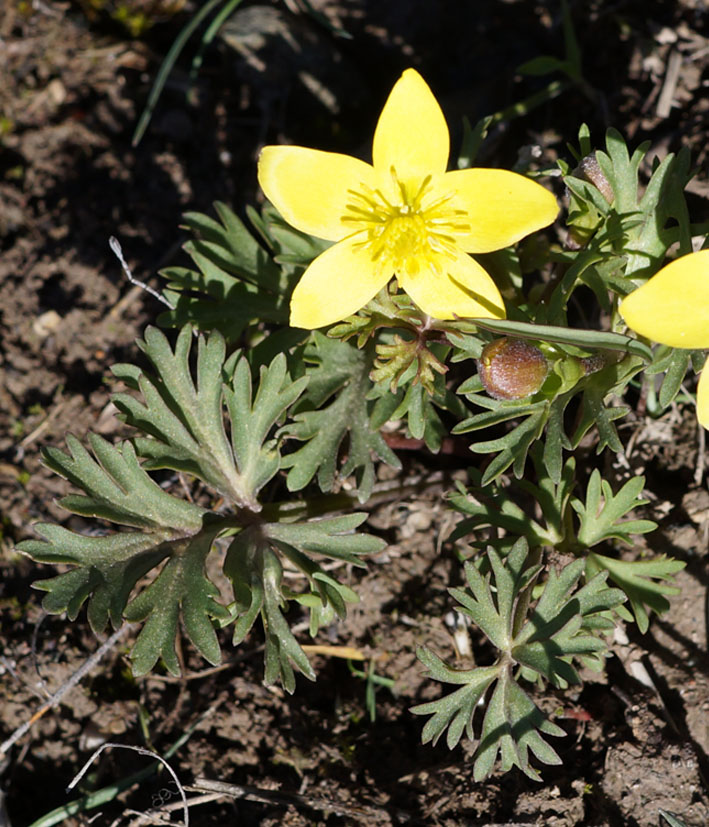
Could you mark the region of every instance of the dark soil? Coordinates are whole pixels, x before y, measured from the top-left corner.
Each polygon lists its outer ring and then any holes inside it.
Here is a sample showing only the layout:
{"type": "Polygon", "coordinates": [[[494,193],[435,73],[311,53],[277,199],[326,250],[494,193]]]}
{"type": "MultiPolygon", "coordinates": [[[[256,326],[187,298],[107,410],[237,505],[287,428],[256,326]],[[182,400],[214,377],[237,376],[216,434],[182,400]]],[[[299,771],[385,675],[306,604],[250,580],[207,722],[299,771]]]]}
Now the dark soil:
{"type": "MultiPolygon", "coordinates": [[[[437,94],[455,134],[464,114],[473,122],[537,91],[548,79],[519,77],[513,67],[541,54],[564,55],[559,4],[516,0],[313,0],[313,5],[354,37],[342,40],[288,3],[248,4],[241,18],[207,53],[196,87],[190,91],[188,60],[174,70],[144,140],[134,149],[130,139],[156,70],[189,12],[156,26],[139,42],[103,18],[91,22],[73,3],[40,0],[35,4],[6,2],[0,12],[0,613],[0,739],[6,738],[98,648],[82,613],[76,621],[44,616],[31,582],[53,573],[13,551],[37,520],[57,520],[79,530],[87,528],[53,503],[67,486],[40,466],[40,449],[93,429],[113,439],[122,429],[109,403],[111,363],[138,358],[133,342],[160,311],[152,297],[127,283],[107,245],[109,235],[118,235],[136,276],[157,286],[156,270],[180,259],[180,215],[223,199],[238,211],[258,201],[254,161],[262,143],[287,141],[365,155],[380,106],[405,67],[417,66],[437,94]],[[259,46],[259,32],[276,27],[307,46],[297,54],[275,35],[259,46]]],[[[536,784],[516,771],[475,784],[467,747],[420,746],[421,723],[407,709],[439,691],[423,678],[414,650],[423,643],[454,659],[447,587],[460,582],[460,567],[445,540],[455,519],[441,502],[440,474],[463,473],[468,458],[439,458],[402,450],[408,474],[422,478],[425,493],[417,500],[374,506],[370,526],[391,542],[363,574],[351,574],[362,600],[345,623],[316,642],[359,647],[396,686],[378,691],[375,721],[366,715],[364,683],[338,658],[316,657],[317,683],[300,679],[295,697],[263,687],[260,642],[255,636],[235,652],[224,635],[225,665],[211,670],[185,645],[185,678],[129,676],[123,641],[0,759],[0,824],[27,825],[77,796],[64,790],[96,745],[106,740],[164,751],[182,735],[192,732],[169,762],[185,786],[200,777],[242,786],[240,797],[217,796],[190,810],[195,825],[423,824],[430,825],[657,825],[662,807],[694,827],[709,823],[709,674],[705,606],[708,576],[709,495],[703,482],[705,459],[691,412],[673,409],[658,423],[635,422],[634,452],[617,464],[648,476],[649,514],[662,525],[648,540],[654,553],[667,552],[687,562],[671,609],[641,637],[632,629],[616,641],[607,671],[566,692],[547,691],[542,703],[568,733],[554,744],[565,762],[536,784]]],[[[483,164],[512,166],[523,146],[540,146],[544,162],[553,164],[586,121],[599,146],[605,127],[615,126],[635,145],[649,139],[653,156],[689,147],[699,173],[689,187],[694,221],[709,219],[709,73],[709,10],[703,0],[599,0],[570,3],[583,56],[585,84],[496,129],[484,147],[483,164]]],[[[63,824],[148,824],[138,814],[179,799],[168,777],[153,775],[96,810],[66,818],[63,824]]],[[[80,786],[85,791],[120,781],[151,761],[126,750],[107,750],[80,786]]]]}

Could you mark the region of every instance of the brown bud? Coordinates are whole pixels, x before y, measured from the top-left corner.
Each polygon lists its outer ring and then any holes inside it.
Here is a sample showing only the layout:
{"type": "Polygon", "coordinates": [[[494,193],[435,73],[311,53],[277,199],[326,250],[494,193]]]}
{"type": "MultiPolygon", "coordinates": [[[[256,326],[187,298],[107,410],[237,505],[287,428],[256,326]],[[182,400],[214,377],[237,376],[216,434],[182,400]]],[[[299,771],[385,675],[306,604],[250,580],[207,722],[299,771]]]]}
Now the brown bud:
{"type": "Polygon", "coordinates": [[[497,399],[520,399],[531,395],[540,389],[548,373],[549,365],[545,356],[539,348],[524,340],[503,337],[486,345],[477,364],[478,373],[485,389],[490,396],[497,399]]]}
{"type": "Polygon", "coordinates": [[[582,177],[591,183],[598,189],[609,204],[613,202],[614,198],[614,194],[611,186],[601,169],[594,152],[583,158],[578,166],[572,173],[578,177],[582,177]],[[577,175],[580,171],[581,175],[577,175]]]}
{"type": "Polygon", "coordinates": [[[605,367],[607,363],[606,357],[602,353],[598,353],[591,356],[582,358],[580,359],[580,363],[586,375],[589,375],[598,371],[605,367]]]}

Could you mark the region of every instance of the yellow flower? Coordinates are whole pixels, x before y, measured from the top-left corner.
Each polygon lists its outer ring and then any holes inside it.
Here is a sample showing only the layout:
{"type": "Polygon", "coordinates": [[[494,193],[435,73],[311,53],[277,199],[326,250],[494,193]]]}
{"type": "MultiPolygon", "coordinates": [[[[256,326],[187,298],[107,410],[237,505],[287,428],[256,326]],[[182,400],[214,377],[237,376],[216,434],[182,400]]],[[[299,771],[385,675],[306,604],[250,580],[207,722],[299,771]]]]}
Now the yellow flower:
{"type": "MultiPolygon", "coordinates": [[[[709,250],[703,250],[679,258],[663,268],[645,284],[628,295],[620,304],[620,312],[628,326],[641,335],[660,343],[679,348],[694,349],[709,349],[709,250]]],[[[702,427],[709,428],[709,372],[706,366],[700,375],[697,391],[697,417],[702,427]]]]}
{"type": "Polygon", "coordinates": [[[362,308],[395,275],[400,285],[425,314],[440,319],[459,317],[504,318],[503,299],[488,273],[466,253],[482,253],[500,249],[551,223],[559,212],[554,196],[535,182],[510,171],[480,168],[446,172],[449,153],[449,133],[442,111],[427,84],[417,72],[409,68],[396,83],[379,118],[374,137],[372,165],[349,156],[293,146],[266,146],[260,155],[258,175],[263,192],[292,226],[317,237],[336,243],[312,261],[292,294],[290,324],[311,330],[340,320],[362,308]]]}

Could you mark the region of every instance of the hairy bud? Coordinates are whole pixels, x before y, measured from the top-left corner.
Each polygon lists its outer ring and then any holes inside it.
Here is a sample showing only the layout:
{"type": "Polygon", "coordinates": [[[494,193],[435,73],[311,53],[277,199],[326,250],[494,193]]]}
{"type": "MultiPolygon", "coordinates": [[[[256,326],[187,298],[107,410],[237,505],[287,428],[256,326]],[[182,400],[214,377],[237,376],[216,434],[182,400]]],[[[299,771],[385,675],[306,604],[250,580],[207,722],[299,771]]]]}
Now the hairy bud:
{"type": "Polygon", "coordinates": [[[611,186],[601,169],[594,152],[583,158],[578,167],[571,173],[579,177],[583,177],[591,183],[598,189],[609,204],[613,202],[614,198],[614,194],[611,186]]]}
{"type": "Polygon", "coordinates": [[[497,399],[520,399],[531,395],[540,389],[549,371],[548,361],[540,349],[524,340],[503,337],[486,345],[477,364],[478,373],[485,389],[490,396],[497,399]]]}

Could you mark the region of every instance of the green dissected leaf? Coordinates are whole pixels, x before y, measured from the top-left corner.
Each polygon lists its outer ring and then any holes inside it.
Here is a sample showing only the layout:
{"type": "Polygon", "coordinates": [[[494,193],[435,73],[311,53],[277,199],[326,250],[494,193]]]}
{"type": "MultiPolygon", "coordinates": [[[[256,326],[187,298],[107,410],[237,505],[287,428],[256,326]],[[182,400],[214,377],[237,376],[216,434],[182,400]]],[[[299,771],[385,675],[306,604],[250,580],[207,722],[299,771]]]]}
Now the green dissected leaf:
{"type": "Polygon", "coordinates": [[[84,602],[88,598],[88,619],[93,631],[99,635],[109,622],[118,629],[122,621],[124,610],[131,591],[142,577],[157,566],[170,554],[171,544],[165,535],[126,532],[105,536],[83,536],[53,524],[37,524],[33,530],[44,539],[23,541],[17,548],[37,561],[52,564],[73,564],[76,568],[52,578],[34,582],[34,587],[49,593],[43,599],[43,609],[52,614],[66,611],[70,621],[76,618],[84,602]]]}
{"type": "Polygon", "coordinates": [[[169,281],[162,295],[173,308],[160,315],[158,321],[161,325],[177,327],[189,323],[203,331],[219,331],[229,343],[237,342],[248,327],[254,323],[270,322],[282,326],[288,322],[290,296],[305,267],[328,246],[328,242],[313,238],[289,226],[271,205],[266,205],[260,215],[254,210],[247,210],[250,221],[262,240],[263,246],[232,210],[221,202],[215,202],[219,220],[194,212],[184,215],[185,224],[195,237],[183,246],[197,268],[168,267],[160,273],[169,281]]]}
{"type": "Polygon", "coordinates": [[[229,547],[224,566],[225,574],[231,579],[235,597],[234,614],[234,643],[242,642],[260,615],[266,637],[265,658],[265,683],[270,684],[280,680],[287,691],[292,693],[295,688],[294,666],[313,681],[315,675],[304,652],[291,632],[283,613],[291,599],[311,610],[311,634],[315,634],[321,624],[334,616],[345,617],[347,604],[358,600],[357,594],[327,574],[307,552],[311,552],[361,566],[360,556],[381,550],[385,544],[376,537],[352,533],[366,518],[365,514],[357,513],[346,516],[303,523],[268,523],[250,526],[237,535],[229,547]],[[285,556],[306,578],[311,591],[300,594],[291,591],[283,582],[283,568],[278,552],[285,556]]]}
{"type": "Polygon", "coordinates": [[[661,373],[665,373],[659,392],[658,399],[661,411],[673,402],[680,390],[691,361],[692,351],[664,346],[657,347],[655,362],[645,369],[645,375],[652,376],[661,373]]]}
{"type": "Polygon", "coordinates": [[[481,486],[482,474],[476,469],[468,469],[473,482],[474,497],[458,482],[458,492],[450,496],[449,500],[455,509],[468,517],[458,523],[450,538],[454,541],[468,535],[473,535],[471,543],[477,549],[489,544],[499,551],[507,551],[517,537],[523,536],[531,548],[543,546],[555,547],[566,540],[565,516],[575,480],[575,461],[572,457],[567,460],[558,485],[542,470],[541,446],[534,446],[532,456],[540,483],[536,485],[524,479],[504,488],[498,483],[487,486],[481,486]],[[514,501],[513,494],[515,488],[521,489],[535,501],[541,511],[543,524],[531,517],[529,508],[522,508],[514,501]],[[504,529],[503,536],[493,539],[482,538],[477,542],[475,535],[479,529],[488,526],[504,529]]]}
{"type": "MultiPolygon", "coordinates": [[[[623,139],[617,131],[609,129],[606,135],[606,151],[590,152],[590,140],[585,136],[581,175],[587,175],[594,183],[569,173],[568,164],[559,162],[570,194],[569,218],[570,236],[581,248],[553,256],[568,266],[546,305],[546,314],[535,307],[535,320],[552,322],[563,327],[566,323],[565,313],[573,291],[583,283],[592,289],[601,308],[610,313],[612,309],[608,294],[624,296],[634,288],[638,280],[647,278],[659,269],[669,246],[679,241],[682,254],[691,251],[691,231],[684,189],[691,176],[689,160],[685,151],[666,157],[661,163],[655,160],[650,180],[644,189],[639,183],[639,169],[648,148],[647,144],[636,149],[631,156],[623,139]]],[[[647,347],[642,355],[634,346],[627,351],[648,361],[647,347]]]]}
{"type": "Polygon", "coordinates": [[[456,746],[465,731],[470,741],[475,740],[474,728],[475,714],[481,708],[480,703],[487,690],[495,683],[495,688],[485,708],[480,739],[475,753],[474,776],[476,781],[482,781],[492,772],[497,756],[501,754],[503,772],[516,765],[531,778],[538,779],[540,774],[529,764],[529,750],[545,764],[558,764],[562,761],[539,733],[559,737],[565,734],[561,728],[545,719],[541,712],[511,676],[509,668],[499,666],[462,670],[453,669],[427,650],[422,648],[416,652],[419,658],[429,670],[429,677],[437,681],[463,685],[457,690],[439,700],[413,707],[411,711],[418,715],[433,715],[422,731],[422,743],[436,742],[445,730],[448,749],[456,746]]]}
{"type": "Polygon", "coordinates": [[[215,600],[220,592],[204,573],[205,562],[217,533],[221,530],[221,525],[191,537],[171,543],[169,558],[157,578],[129,603],[124,612],[127,621],[145,621],[131,653],[134,674],[143,675],[150,671],[160,657],[172,674],[179,675],[181,670],[175,649],[175,642],[180,618],[190,640],[209,663],[216,664],[222,659],[213,621],[229,617],[229,612],[215,600]]]}
{"type": "Polygon", "coordinates": [[[235,596],[235,612],[237,620],[234,626],[234,644],[240,643],[246,636],[257,617],[261,616],[265,635],[265,668],[264,683],[270,685],[280,680],[286,690],[291,694],[295,688],[294,664],[309,680],[315,680],[315,674],[305,654],[292,633],[282,611],[287,605],[282,594],[283,567],[278,556],[271,548],[267,538],[255,527],[241,532],[230,545],[224,565],[224,572],[232,580],[235,596]]]}
{"type": "Polygon", "coordinates": [[[219,217],[219,221],[200,213],[194,212],[186,213],[183,217],[184,225],[199,239],[192,243],[192,249],[210,256],[211,260],[230,273],[234,274],[274,295],[281,295],[288,287],[281,270],[273,261],[268,253],[254,238],[246,226],[226,204],[215,201],[214,206],[219,217]]]}
{"type": "Polygon", "coordinates": [[[245,359],[241,359],[237,365],[231,387],[225,387],[224,391],[231,421],[231,435],[234,454],[240,476],[245,480],[248,490],[254,495],[278,472],[281,462],[277,439],[267,439],[269,433],[277,421],[302,393],[308,382],[308,377],[302,377],[293,383],[287,373],[285,355],[281,354],[274,358],[269,367],[262,366],[257,393],[253,398],[250,367],[245,359]]]}
{"type": "Polygon", "coordinates": [[[571,446],[575,449],[591,428],[595,427],[598,433],[598,441],[595,453],[600,453],[606,447],[617,453],[623,450],[614,422],[627,414],[630,409],[623,405],[607,405],[606,402],[621,396],[632,377],[642,369],[642,363],[638,357],[630,356],[614,364],[608,364],[600,370],[588,376],[584,381],[580,415],[576,429],[570,439],[571,446]]]}
{"type": "Polygon", "coordinates": [[[682,238],[683,253],[691,251],[689,220],[683,191],[691,175],[686,151],[677,156],[669,154],[660,163],[656,162],[650,179],[641,198],[637,195],[637,166],[647,147],[643,146],[635,152],[626,167],[627,151],[623,152],[621,137],[610,129],[607,136],[608,156],[599,153],[599,163],[605,171],[608,167],[606,156],[614,161],[610,180],[613,187],[615,180],[621,194],[620,212],[629,213],[635,210],[642,219],[628,232],[625,248],[630,254],[625,273],[626,277],[636,278],[650,275],[657,269],[668,246],[674,239],[682,238]],[[677,222],[678,228],[668,233],[666,226],[670,217],[677,222]]]}
{"type": "Polygon", "coordinates": [[[657,528],[657,524],[650,520],[626,520],[621,522],[622,518],[635,508],[650,502],[640,497],[645,481],[643,475],[630,479],[615,496],[609,483],[602,479],[598,469],[594,469],[588,484],[585,504],[577,499],[572,500],[572,506],[579,516],[580,525],[577,535],[578,543],[585,547],[589,548],[601,542],[616,539],[631,545],[630,536],[647,533],[657,528]]]}
{"type": "Polygon", "coordinates": [[[127,441],[114,446],[98,435],[92,434],[88,437],[95,459],[74,436],[68,435],[67,440],[70,456],[52,446],[43,452],[43,461],[50,469],[87,493],[83,495],[70,495],[61,499],[58,504],[74,513],[109,520],[116,523],[148,530],[195,531],[201,526],[203,509],[173,497],[166,492],[150,477],[139,463],[133,445],[127,441]]]}
{"type": "Polygon", "coordinates": [[[203,331],[219,331],[228,342],[236,342],[251,324],[267,322],[284,326],[288,321],[290,296],[304,268],[329,245],[288,226],[272,206],[267,205],[260,215],[253,210],[247,211],[250,219],[266,246],[259,243],[238,216],[224,204],[215,202],[219,221],[199,213],[187,213],[184,217],[187,228],[196,236],[183,247],[198,269],[186,267],[170,267],[160,272],[169,281],[162,295],[173,309],[161,314],[157,321],[163,325],[177,328],[188,322],[203,331]]]}
{"type": "Polygon", "coordinates": [[[552,765],[563,763],[557,753],[542,737],[542,733],[557,738],[566,734],[562,728],[548,720],[519,685],[507,669],[500,677],[487,706],[473,770],[475,781],[482,781],[491,773],[499,753],[502,771],[505,772],[517,765],[526,775],[534,780],[540,780],[539,772],[529,764],[530,750],[541,763],[552,765]]]}
{"type": "Polygon", "coordinates": [[[669,604],[664,595],[678,594],[681,590],[673,584],[673,575],[685,567],[685,563],[662,555],[654,560],[627,561],[611,558],[592,552],[586,558],[587,577],[599,571],[607,571],[610,579],[618,585],[628,597],[639,629],[644,635],[649,625],[649,611],[653,611],[659,615],[668,610],[669,604]]]}
{"type": "Polygon", "coordinates": [[[43,602],[48,612],[66,611],[73,620],[88,597],[88,618],[94,632],[102,632],[109,620],[117,628],[124,618],[137,619],[151,615],[133,650],[136,675],[145,673],[161,655],[172,672],[179,672],[173,645],[180,613],[190,638],[209,661],[219,661],[219,650],[210,619],[225,615],[225,609],[211,599],[219,592],[203,575],[203,564],[216,532],[202,530],[206,512],[197,506],[174,498],[160,488],[139,464],[130,442],[114,447],[96,435],[89,436],[97,461],[73,438],[69,437],[70,457],[55,449],[47,450],[47,465],[90,494],[65,496],[60,503],[70,511],[87,516],[95,516],[142,529],[143,533],[131,532],[85,537],[49,523],[35,527],[42,539],[23,542],[19,548],[42,562],[75,564],[74,569],[51,579],[36,582],[35,586],[48,592],[43,602]],[[127,606],[127,600],[141,578],[167,560],[158,578],[127,606]]]}
{"type": "Polygon", "coordinates": [[[421,647],[417,651],[417,657],[427,668],[428,672],[427,676],[436,681],[454,684],[461,684],[461,688],[436,701],[414,706],[410,711],[418,715],[432,715],[422,730],[422,743],[436,743],[445,731],[448,749],[452,749],[459,743],[464,731],[472,742],[475,738],[473,727],[475,713],[486,691],[502,672],[500,666],[474,668],[469,670],[460,670],[452,668],[431,651],[421,647]]]}
{"type": "Polygon", "coordinates": [[[473,416],[459,423],[452,429],[452,433],[466,433],[484,428],[491,427],[513,419],[522,418],[521,422],[501,437],[472,444],[469,449],[477,453],[495,453],[498,455],[488,464],[480,484],[484,486],[497,479],[511,464],[516,478],[522,477],[528,452],[533,443],[541,436],[549,415],[550,406],[547,400],[532,402],[528,400],[500,401],[492,399],[473,390],[479,386],[479,378],[476,376],[458,389],[458,393],[465,394],[469,401],[488,410],[473,416]]]}
{"type": "Polygon", "coordinates": [[[244,223],[223,203],[215,202],[220,221],[199,213],[187,213],[184,218],[187,227],[196,238],[183,246],[197,268],[169,267],[160,272],[169,282],[163,293],[164,297],[174,308],[162,314],[157,321],[162,325],[177,327],[190,323],[204,331],[220,331],[227,341],[236,342],[249,324],[255,321],[285,324],[288,318],[288,300],[301,272],[297,268],[280,266],[272,258],[282,248],[270,237],[268,251],[256,241],[244,223]]]}
{"type": "Polygon", "coordinates": [[[599,165],[613,191],[614,197],[613,209],[624,229],[618,249],[627,259],[624,274],[626,278],[647,278],[659,268],[668,246],[674,240],[681,238],[683,242],[683,252],[689,252],[687,245],[690,235],[688,213],[682,192],[690,177],[688,155],[684,152],[677,156],[670,154],[654,166],[653,173],[641,198],[638,185],[638,169],[649,147],[649,142],[638,147],[631,156],[620,133],[611,128],[606,133],[606,152],[597,151],[596,156],[599,165]],[[669,232],[666,224],[673,218],[678,227],[669,232]]]}
{"type": "Polygon", "coordinates": [[[503,772],[516,765],[532,779],[540,775],[530,764],[530,751],[543,763],[560,763],[559,757],[542,736],[559,736],[565,734],[558,726],[547,720],[519,685],[513,674],[513,665],[520,665],[525,677],[541,676],[560,686],[579,681],[572,660],[591,661],[607,648],[597,633],[611,630],[612,622],[605,616],[625,599],[624,592],[605,586],[605,571],[579,589],[578,584],[584,570],[584,561],[578,560],[556,572],[551,570],[536,605],[517,618],[519,610],[527,605],[523,599],[540,573],[540,566],[528,560],[526,543],[522,538],[511,548],[504,561],[494,549],[489,548],[486,557],[491,572],[486,579],[470,561],[465,566],[467,588],[448,590],[459,604],[457,610],[469,616],[501,654],[494,666],[457,671],[423,648],[417,655],[428,668],[430,678],[461,687],[443,698],[413,708],[413,713],[432,715],[423,732],[423,742],[437,740],[446,729],[449,748],[455,746],[464,732],[473,740],[475,713],[487,691],[494,686],[487,703],[475,756],[474,775],[478,781],[490,774],[499,755],[503,772]]]}
{"type": "Polygon", "coordinates": [[[250,371],[247,361],[242,358],[234,370],[225,364],[225,342],[219,333],[199,338],[195,381],[191,377],[189,359],[193,339],[189,325],[181,331],[173,351],[164,335],[155,328],[147,328],[143,349],[155,368],[155,376],[130,365],[116,365],[112,372],[143,395],[144,403],[126,393],[114,395],[114,401],[129,423],[151,436],[136,438],[136,445],[148,468],[170,468],[197,476],[238,506],[258,511],[260,506],[256,498],[259,490],[278,470],[280,461],[277,440],[268,438],[268,433],[282,414],[299,396],[308,380],[304,378],[292,383],[286,372],[285,355],[278,355],[268,368],[262,366],[259,388],[253,401],[250,371]],[[230,415],[231,445],[226,432],[224,417],[224,402],[230,415]]]}
{"type": "Polygon", "coordinates": [[[371,404],[366,398],[372,386],[369,378],[372,362],[371,348],[359,349],[345,342],[330,339],[315,331],[311,344],[305,351],[304,359],[310,366],[305,370],[309,380],[307,390],[294,410],[293,421],[280,431],[283,436],[305,442],[304,446],[283,457],[282,467],[291,469],[286,480],[290,491],[300,490],[316,476],[322,491],[331,491],[338,469],[338,457],[347,436],[346,456],[339,470],[341,477],[356,472],[358,496],[362,502],[368,498],[374,481],[373,454],[394,467],[400,468],[399,460],[370,422],[371,404]]]}
{"type": "Polygon", "coordinates": [[[235,503],[253,505],[253,498],[238,473],[224,425],[222,401],[224,377],[225,341],[219,334],[199,338],[196,381],[191,378],[189,358],[193,339],[191,326],[186,326],[180,333],[173,351],[165,335],[155,328],[147,328],[141,347],[155,368],[154,375],[130,365],[119,364],[113,367],[113,373],[130,387],[141,392],[144,403],[127,393],[116,394],[112,399],[129,424],[151,436],[138,438],[136,442],[139,452],[149,460],[147,468],[171,468],[197,476],[235,503]]]}
{"type": "Polygon", "coordinates": [[[504,560],[500,556],[493,548],[488,549],[486,556],[490,566],[495,583],[494,594],[489,577],[485,579],[475,565],[469,561],[465,565],[465,572],[467,583],[467,589],[453,588],[448,591],[460,605],[457,610],[471,618],[495,647],[504,652],[509,652],[514,637],[513,614],[515,604],[520,594],[529,584],[539,571],[540,565],[527,566],[528,558],[528,547],[525,539],[519,539],[504,560]]]}
{"type": "Polygon", "coordinates": [[[573,657],[582,660],[593,659],[606,649],[606,644],[594,633],[599,630],[610,631],[613,627],[612,620],[602,617],[604,613],[619,606],[626,598],[620,589],[612,589],[607,586],[605,573],[599,574],[581,588],[576,590],[577,583],[584,572],[584,560],[576,560],[558,573],[551,569],[541,595],[512,644],[512,658],[518,663],[538,674],[560,687],[579,682],[578,674],[571,664],[573,657]]]}

